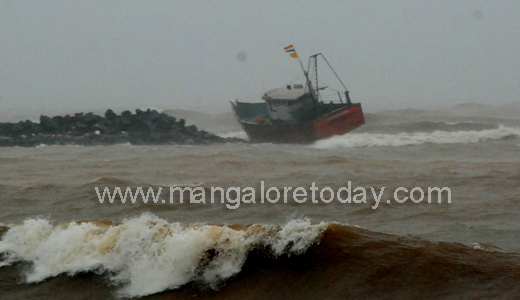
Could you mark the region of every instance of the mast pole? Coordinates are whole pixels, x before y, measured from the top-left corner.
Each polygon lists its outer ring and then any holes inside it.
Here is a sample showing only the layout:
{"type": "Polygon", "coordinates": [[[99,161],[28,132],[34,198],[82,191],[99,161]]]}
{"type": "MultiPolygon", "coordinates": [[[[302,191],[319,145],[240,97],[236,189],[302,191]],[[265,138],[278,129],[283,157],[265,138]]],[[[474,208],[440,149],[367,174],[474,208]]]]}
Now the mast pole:
{"type": "Polygon", "coordinates": [[[297,54],[297,53],[293,45],[292,45],[285,47],[286,52],[293,52],[289,55],[294,58],[297,58],[301,67],[303,72],[306,79],[306,84],[310,94],[312,98],[315,102],[319,102],[315,95],[313,90],[311,81],[310,81],[308,72],[309,70],[306,71],[300,58],[297,54]]]}
{"type": "Polygon", "coordinates": [[[317,56],[314,56],[315,69],[316,83],[316,96],[319,101],[320,96],[319,95],[319,91],[318,74],[318,69],[317,56]]]}
{"type": "Polygon", "coordinates": [[[306,79],[307,86],[310,92],[313,93],[312,85],[311,84],[308,73],[305,69],[301,60],[299,56],[298,55],[298,60],[303,72],[306,79]]]}
{"type": "MultiPolygon", "coordinates": [[[[307,87],[311,96],[312,100],[314,100],[314,102],[318,103],[318,99],[317,99],[315,94],[314,93],[314,89],[312,88],[312,84],[310,79],[309,78],[309,70],[305,70],[303,66],[303,62],[302,61],[296,52],[296,50],[293,45],[288,45],[290,46],[285,47],[285,52],[289,52],[291,56],[292,57],[297,58],[304,75],[305,75],[305,79],[307,84],[307,87]]],[[[310,63],[309,66],[310,68],[310,63]]]]}
{"type": "Polygon", "coordinates": [[[351,101],[349,96],[349,92],[346,87],[342,80],[340,78],[330,64],[324,56],[320,53],[323,58],[334,74],[339,81],[341,83],[345,90],[345,95],[347,103],[347,104],[351,104],[351,101]]]}
{"type": "Polygon", "coordinates": [[[318,99],[316,96],[312,87],[312,84],[309,78],[308,70],[306,71],[301,60],[298,55],[298,60],[299,62],[306,79],[307,87],[309,91],[311,96],[315,103],[318,103],[319,100],[318,99]]]}

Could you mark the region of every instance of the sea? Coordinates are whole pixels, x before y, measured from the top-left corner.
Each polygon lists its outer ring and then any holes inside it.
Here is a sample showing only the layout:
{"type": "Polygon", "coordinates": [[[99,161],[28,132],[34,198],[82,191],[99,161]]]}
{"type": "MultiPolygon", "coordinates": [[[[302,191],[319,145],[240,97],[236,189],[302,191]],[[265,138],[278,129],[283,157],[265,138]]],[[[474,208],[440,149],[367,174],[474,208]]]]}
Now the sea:
{"type": "MultiPolygon", "coordinates": [[[[49,146],[0,148],[0,299],[9,299],[520,299],[520,104],[488,105],[467,103],[442,108],[386,110],[365,113],[366,124],[352,132],[306,145],[232,143],[228,144],[137,146],[126,144],[107,146],[49,146]]],[[[167,111],[177,117],[188,114],[187,121],[223,136],[246,137],[231,114],[211,115],[182,111],[167,111]]]]}

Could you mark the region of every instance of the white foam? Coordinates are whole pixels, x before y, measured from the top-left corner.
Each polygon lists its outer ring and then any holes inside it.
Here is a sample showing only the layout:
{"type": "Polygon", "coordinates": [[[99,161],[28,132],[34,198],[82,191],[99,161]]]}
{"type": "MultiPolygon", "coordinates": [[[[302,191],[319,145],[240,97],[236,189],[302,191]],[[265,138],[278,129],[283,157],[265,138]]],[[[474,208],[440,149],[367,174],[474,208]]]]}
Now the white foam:
{"type": "Polygon", "coordinates": [[[386,146],[395,146],[417,145],[427,143],[443,144],[464,143],[476,143],[487,140],[498,139],[510,136],[520,137],[520,128],[511,128],[500,125],[499,128],[477,131],[458,131],[454,132],[444,131],[435,131],[430,133],[422,132],[391,134],[364,133],[360,134],[352,133],[340,136],[335,136],[325,140],[321,140],[316,142],[313,147],[321,149],[344,148],[363,147],[386,146]]]}
{"type": "Polygon", "coordinates": [[[491,244],[485,243],[478,243],[476,242],[471,244],[472,248],[476,250],[479,250],[487,252],[497,252],[497,251],[501,252],[502,249],[498,247],[491,244]]]}
{"type": "Polygon", "coordinates": [[[452,126],[462,124],[477,124],[477,122],[473,121],[465,121],[461,122],[437,122],[439,123],[443,123],[447,125],[452,126]]]}
{"type": "Polygon", "coordinates": [[[247,134],[243,131],[230,131],[223,133],[219,133],[218,135],[225,138],[236,138],[245,139],[247,140],[248,138],[247,134]]]}
{"type": "Polygon", "coordinates": [[[144,214],[136,218],[125,220],[122,224],[112,225],[100,222],[67,223],[54,226],[46,219],[28,219],[22,225],[14,226],[5,234],[0,244],[0,252],[6,253],[5,265],[17,261],[25,261],[32,262],[34,268],[26,274],[26,282],[38,282],[63,273],[71,275],[85,271],[109,272],[112,281],[123,286],[120,292],[123,297],[137,297],[152,294],[168,289],[173,289],[194,280],[202,281],[214,287],[224,280],[238,273],[241,269],[250,250],[256,246],[267,246],[271,248],[274,255],[302,253],[315,242],[326,228],[326,224],[312,225],[309,220],[301,219],[293,220],[282,226],[270,225],[254,225],[242,230],[237,230],[224,226],[196,224],[187,226],[179,223],[170,223],[151,214],[144,214]]]}

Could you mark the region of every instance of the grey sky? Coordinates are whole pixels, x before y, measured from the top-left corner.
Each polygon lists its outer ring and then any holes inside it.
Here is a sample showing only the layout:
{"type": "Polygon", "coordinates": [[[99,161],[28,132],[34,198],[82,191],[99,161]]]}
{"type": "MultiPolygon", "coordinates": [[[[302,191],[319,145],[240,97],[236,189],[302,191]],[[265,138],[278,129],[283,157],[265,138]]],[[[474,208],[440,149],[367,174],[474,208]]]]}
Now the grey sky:
{"type": "Polygon", "coordinates": [[[305,64],[309,55],[323,52],[349,88],[353,100],[361,102],[367,112],[383,108],[433,107],[468,102],[499,104],[517,102],[520,94],[520,1],[254,1],[16,1],[0,0],[0,101],[3,117],[18,115],[23,111],[50,113],[66,113],[111,108],[117,110],[153,107],[161,109],[189,109],[207,112],[224,112],[230,110],[228,99],[233,98],[258,101],[265,90],[283,85],[300,76],[299,62],[285,54],[282,48],[292,43],[305,64]]]}

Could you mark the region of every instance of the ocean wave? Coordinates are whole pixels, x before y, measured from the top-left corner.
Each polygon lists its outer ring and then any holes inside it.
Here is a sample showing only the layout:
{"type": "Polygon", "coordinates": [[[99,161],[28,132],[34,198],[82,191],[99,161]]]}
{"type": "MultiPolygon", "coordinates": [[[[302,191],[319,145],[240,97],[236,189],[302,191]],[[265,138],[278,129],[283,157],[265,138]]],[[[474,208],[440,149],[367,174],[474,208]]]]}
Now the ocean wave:
{"type": "Polygon", "coordinates": [[[248,138],[247,134],[243,131],[227,131],[229,132],[219,133],[218,135],[224,138],[239,138],[247,140],[248,138]]]}
{"type": "Polygon", "coordinates": [[[55,226],[47,219],[28,219],[22,225],[11,227],[4,235],[0,243],[0,253],[7,253],[0,267],[19,261],[32,262],[33,268],[25,274],[27,283],[35,283],[60,274],[74,275],[83,272],[109,273],[112,282],[121,286],[120,295],[126,297],[137,297],[177,288],[192,281],[198,281],[215,288],[223,281],[240,272],[249,252],[253,249],[266,248],[274,257],[286,254],[301,254],[310,246],[315,243],[326,228],[325,224],[312,225],[309,220],[303,219],[292,220],[281,226],[273,225],[229,226],[206,225],[202,224],[184,225],[177,223],[170,223],[151,214],[147,213],[119,224],[102,221],[61,223],[55,226]]]}
{"type": "Polygon", "coordinates": [[[396,146],[418,145],[427,143],[440,144],[451,144],[460,143],[464,144],[471,143],[476,143],[487,140],[500,139],[511,136],[520,137],[520,128],[513,128],[500,125],[497,129],[489,129],[477,131],[457,131],[453,132],[445,131],[435,131],[430,133],[424,132],[419,132],[392,134],[372,133],[359,133],[361,134],[352,133],[340,136],[335,136],[325,140],[321,140],[316,142],[313,147],[321,149],[344,148],[362,147],[389,146],[398,147],[396,146]]]}
{"type": "MultiPolygon", "coordinates": [[[[499,248],[490,244],[474,243],[470,246],[458,243],[432,242],[413,236],[399,236],[375,232],[358,227],[335,223],[313,225],[306,219],[292,220],[283,225],[237,225],[223,226],[199,224],[185,225],[165,221],[150,214],[145,214],[118,224],[109,221],[69,222],[54,226],[46,219],[30,219],[4,232],[0,245],[0,274],[9,274],[2,285],[10,284],[8,291],[20,290],[29,298],[34,295],[34,285],[52,292],[53,299],[113,298],[113,288],[119,288],[119,297],[136,297],[169,291],[146,299],[189,299],[195,297],[199,299],[288,299],[312,297],[318,299],[386,299],[390,293],[396,299],[459,299],[494,298],[517,299],[520,294],[520,258],[518,254],[501,252],[499,248]],[[26,270],[26,281],[39,284],[24,285],[16,281],[15,266],[7,266],[20,261],[31,262],[32,270],[25,265],[17,270],[26,270]],[[99,280],[84,281],[91,276],[106,276],[111,280],[100,292],[99,280]],[[44,280],[60,274],[68,274],[57,280],[44,280]]],[[[10,293],[12,299],[17,299],[21,293],[10,293]]]]}
{"type": "Polygon", "coordinates": [[[375,123],[368,123],[355,132],[365,133],[388,134],[411,133],[431,133],[437,131],[455,132],[458,131],[479,131],[491,129],[496,129],[499,124],[497,123],[493,123],[465,121],[465,122],[460,121],[456,122],[432,121],[428,121],[412,122],[399,119],[400,122],[390,124],[385,122],[381,123],[373,122],[375,123]]]}
{"type": "Polygon", "coordinates": [[[84,186],[97,185],[103,184],[104,185],[127,186],[135,185],[136,184],[130,181],[126,180],[125,180],[115,176],[102,176],[93,180],[89,183],[84,185],[84,186]]]}

